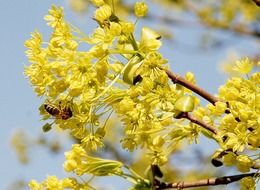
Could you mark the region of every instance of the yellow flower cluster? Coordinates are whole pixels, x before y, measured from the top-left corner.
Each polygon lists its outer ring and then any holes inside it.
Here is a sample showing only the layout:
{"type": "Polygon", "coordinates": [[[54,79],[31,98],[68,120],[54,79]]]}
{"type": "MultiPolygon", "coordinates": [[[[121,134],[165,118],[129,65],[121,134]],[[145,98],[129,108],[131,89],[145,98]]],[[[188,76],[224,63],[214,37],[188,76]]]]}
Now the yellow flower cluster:
{"type": "Polygon", "coordinates": [[[66,159],[64,166],[65,171],[69,172],[73,172],[80,176],[87,173],[97,176],[119,175],[122,174],[122,169],[123,164],[120,162],[112,160],[103,159],[95,157],[88,156],[86,151],[79,145],[78,144],[74,144],[71,151],[65,153],[66,159]]]}
{"type": "Polygon", "coordinates": [[[74,178],[65,178],[61,180],[60,180],[55,176],[47,176],[47,179],[45,180],[41,183],[39,183],[35,180],[31,180],[29,184],[29,188],[32,190],[41,190],[45,189],[52,190],[61,190],[65,189],[78,190],[88,190],[90,189],[88,185],[89,184],[81,184],[74,178]]]}
{"type": "MultiPolygon", "coordinates": [[[[260,81],[260,73],[249,74],[252,69],[252,64],[247,58],[237,62],[233,69],[249,78],[233,77],[219,89],[219,95],[220,101],[205,108],[201,107],[198,99],[193,96],[191,91],[178,84],[170,84],[166,72],[167,62],[158,51],[161,45],[160,34],[147,27],[142,28],[139,41],[134,34],[136,24],[121,20],[115,15],[112,7],[104,1],[92,0],[97,7],[93,17],[98,26],[89,37],[64,20],[63,9],[55,6],[51,8],[45,19],[53,30],[49,42],[44,42],[40,33],[36,31],[31,34],[31,38],[24,43],[27,48],[26,53],[31,64],[25,68],[25,74],[29,79],[37,95],[44,97],[45,101],[39,108],[44,120],[53,119],[53,124],[44,124],[46,133],[54,125],[63,130],[69,130],[72,136],[78,140],[80,144],[73,145],[72,150],[65,154],[66,158],[64,169],[77,175],[90,174],[98,176],[113,175],[124,176],[121,162],[89,156],[87,151],[95,151],[104,145],[103,139],[107,133],[107,121],[114,112],[123,123],[123,136],[120,142],[123,148],[132,151],[138,147],[145,148],[150,156],[151,164],[162,165],[166,163],[169,155],[177,148],[178,142],[184,139],[197,142],[200,132],[217,141],[222,149],[216,153],[216,158],[222,157],[225,165],[229,166],[236,165],[239,171],[247,173],[254,165],[254,160],[250,157],[241,153],[248,149],[254,150],[260,147],[260,103],[259,85],[260,81]],[[196,124],[183,119],[173,120],[181,113],[193,112],[195,117],[212,126],[219,124],[217,135],[210,134],[196,124]],[[85,50],[86,44],[89,49],[85,50]]],[[[55,176],[49,176],[42,184],[31,180],[30,189],[60,189],[67,188],[80,189],[82,185],[70,177],[60,181],[55,176]]],[[[140,17],[145,15],[148,7],[143,3],[137,3],[135,9],[136,15],[140,17]]],[[[193,74],[189,72],[185,77],[192,83],[196,83],[193,74]]]]}
{"type": "MultiPolygon", "coordinates": [[[[230,149],[241,152],[246,148],[250,148],[252,149],[260,147],[260,104],[256,102],[260,102],[260,85],[260,73],[256,72],[250,76],[246,79],[239,77],[234,77],[227,81],[227,83],[219,89],[219,96],[223,101],[227,102],[227,108],[230,113],[225,115],[220,122],[220,135],[223,140],[222,147],[225,149],[230,149]]],[[[236,68],[239,69],[242,74],[246,74],[250,72],[252,63],[249,64],[247,59],[236,63],[236,68]]]]}
{"type": "MultiPolygon", "coordinates": [[[[99,147],[103,147],[103,139],[106,132],[106,122],[101,122],[101,117],[109,115],[112,111],[117,114],[124,124],[125,137],[121,140],[123,148],[131,151],[139,146],[149,148],[152,154],[157,155],[158,149],[152,139],[160,134],[163,138],[173,140],[168,126],[172,125],[173,116],[180,112],[173,106],[178,99],[188,93],[183,87],[176,85],[169,85],[168,78],[165,72],[167,62],[158,51],[161,45],[160,37],[158,33],[147,27],[142,28],[139,42],[133,34],[135,27],[134,23],[123,21],[117,18],[111,7],[102,1],[95,1],[98,5],[94,18],[99,25],[88,38],[84,33],[64,20],[63,9],[55,6],[50,9],[48,15],[44,17],[49,26],[54,30],[48,43],[44,42],[40,33],[35,31],[30,39],[26,41],[25,45],[28,49],[26,53],[29,60],[32,64],[25,68],[25,73],[28,77],[38,96],[43,96],[47,101],[39,108],[44,120],[54,118],[54,124],[48,124],[48,130],[52,128],[51,125],[55,125],[64,130],[68,129],[74,137],[80,140],[81,144],[86,150],[95,151],[99,147]],[[79,46],[84,43],[88,44],[91,49],[83,51],[79,46]],[[58,114],[70,114],[62,117],[58,114]],[[49,108],[46,112],[46,103],[49,108]],[[49,101],[52,106],[48,106],[49,101]]],[[[172,148],[166,148],[161,154],[154,159],[164,164],[172,148]]],[[[140,3],[135,5],[139,16],[144,14],[146,7],[145,3],[140,3]]],[[[192,129],[187,126],[185,136],[195,137],[192,129]]],[[[166,139],[161,147],[170,147],[165,145],[166,139]]]]}
{"type": "Polygon", "coordinates": [[[253,63],[247,58],[237,61],[232,68],[242,75],[246,75],[247,78],[238,77],[234,77],[228,80],[225,85],[221,86],[219,90],[219,97],[223,102],[217,102],[215,106],[211,105],[207,107],[213,121],[218,122],[219,126],[217,140],[223,153],[223,163],[228,166],[236,165],[238,170],[242,172],[248,172],[252,168],[255,163],[255,161],[243,152],[250,150],[257,150],[260,146],[260,103],[260,73],[257,72],[250,74],[253,68],[253,63]]]}

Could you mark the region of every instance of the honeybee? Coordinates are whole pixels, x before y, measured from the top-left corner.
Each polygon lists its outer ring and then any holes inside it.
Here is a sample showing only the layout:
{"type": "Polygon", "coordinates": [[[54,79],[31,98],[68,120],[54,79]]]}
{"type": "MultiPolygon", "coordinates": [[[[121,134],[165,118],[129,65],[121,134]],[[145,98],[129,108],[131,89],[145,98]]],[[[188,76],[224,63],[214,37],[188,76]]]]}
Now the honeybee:
{"type": "Polygon", "coordinates": [[[45,110],[51,115],[55,117],[57,119],[67,120],[68,119],[72,117],[73,115],[71,108],[68,106],[66,106],[62,108],[60,102],[58,106],[53,104],[45,103],[43,105],[45,110]]]}

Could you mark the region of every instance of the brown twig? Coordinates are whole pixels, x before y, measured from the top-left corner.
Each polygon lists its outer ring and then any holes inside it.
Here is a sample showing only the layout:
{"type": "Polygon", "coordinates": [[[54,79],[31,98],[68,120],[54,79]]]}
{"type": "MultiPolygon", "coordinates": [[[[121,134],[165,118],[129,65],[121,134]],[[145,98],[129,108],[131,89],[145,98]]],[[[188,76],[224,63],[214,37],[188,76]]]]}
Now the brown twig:
{"type": "Polygon", "coordinates": [[[188,113],[186,112],[181,112],[176,118],[178,119],[183,118],[187,119],[193,123],[200,125],[200,126],[209,131],[215,134],[217,134],[217,130],[211,126],[204,122],[194,117],[188,113]]]}
{"type": "Polygon", "coordinates": [[[253,0],[257,6],[260,6],[260,0],[253,0]]]}
{"type": "Polygon", "coordinates": [[[259,175],[260,175],[260,172],[256,172],[254,173],[250,173],[237,175],[220,177],[216,178],[212,178],[200,180],[195,182],[185,182],[167,183],[161,182],[156,184],[156,190],[160,190],[164,189],[175,188],[181,189],[195,187],[209,186],[224,185],[235,182],[249,176],[253,177],[259,175]]]}
{"type": "Polygon", "coordinates": [[[214,105],[215,105],[216,102],[219,101],[218,98],[212,95],[201,88],[191,83],[179,75],[172,72],[168,70],[166,70],[166,73],[170,79],[171,79],[173,83],[176,83],[181,85],[191,90],[207,100],[208,101],[214,105]]]}

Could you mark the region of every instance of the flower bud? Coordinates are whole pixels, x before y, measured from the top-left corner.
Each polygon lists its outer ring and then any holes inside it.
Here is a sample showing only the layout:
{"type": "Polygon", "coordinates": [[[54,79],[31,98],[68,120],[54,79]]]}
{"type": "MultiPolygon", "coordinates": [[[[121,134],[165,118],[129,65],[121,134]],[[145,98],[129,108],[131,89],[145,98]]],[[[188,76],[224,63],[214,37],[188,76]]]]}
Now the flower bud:
{"type": "Polygon", "coordinates": [[[110,20],[109,19],[112,14],[112,11],[109,5],[106,4],[102,6],[95,11],[95,13],[94,17],[98,22],[102,23],[106,20],[110,20]]]}
{"type": "Polygon", "coordinates": [[[143,29],[142,27],[141,37],[140,46],[139,44],[139,49],[144,52],[154,51],[159,49],[161,45],[161,41],[160,40],[161,36],[157,33],[149,28],[145,27],[143,29]]]}
{"type": "Polygon", "coordinates": [[[147,12],[148,12],[148,8],[146,4],[143,2],[136,2],[135,5],[134,9],[135,13],[136,16],[138,17],[142,17],[146,16],[147,12]]]}
{"type": "Polygon", "coordinates": [[[194,100],[192,96],[183,96],[178,99],[177,100],[175,103],[175,109],[182,112],[189,112],[193,111],[194,107],[194,100]]]}
{"type": "Polygon", "coordinates": [[[252,167],[253,163],[253,162],[248,156],[244,155],[240,155],[236,157],[237,161],[237,167],[240,172],[249,172],[251,167],[252,167]]]}

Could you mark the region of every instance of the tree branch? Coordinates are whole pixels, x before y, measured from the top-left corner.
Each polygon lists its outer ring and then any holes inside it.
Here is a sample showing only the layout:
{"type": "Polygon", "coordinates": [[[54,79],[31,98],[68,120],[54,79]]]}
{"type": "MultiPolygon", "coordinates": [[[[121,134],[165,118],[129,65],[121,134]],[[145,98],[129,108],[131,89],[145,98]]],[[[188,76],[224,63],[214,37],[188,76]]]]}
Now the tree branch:
{"type": "Polygon", "coordinates": [[[257,6],[260,6],[260,0],[253,0],[257,6]]]}
{"type": "Polygon", "coordinates": [[[216,102],[219,101],[218,98],[212,95],[201,88],[191,83],[179,75],[171,72],[172,71],[166,70],[166,73],[170,79],[171,79],[173,83],[176,83],[181,85],[191,90],[199,95],[214,105],[215,105],[216,102]]]}
{"type": "Polygon", "coordinates": [[[188,113],[186,112],[181,112],[181,114],[179,114],[176,118],[178,119],[183,118],[187,119],[193,123],[197,124],[204,128],[205,129],[215,134],[215,135],[217,134],[217,130],[211,126],[204,122],[194,117],[188,113]]]}
{"type": "Polygon", "coordinates": [[[250,173],[237,175],[220,177],[216,178],[212,178],[200,180],[195,182],[187,182],[181,181],[183,182],[170,183],[158,182],[157,180],[156,186],[156,190],[160,190],[164,189],[175,188],[181,189],[194,187],[209,186],[224,185],[235,182],[249,176],[253,177],[259,175],[260,175],[260,172],[256,172],[254,173],[250,173]]]}

